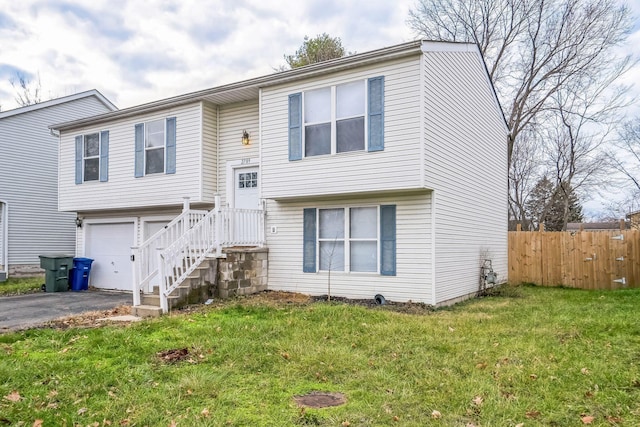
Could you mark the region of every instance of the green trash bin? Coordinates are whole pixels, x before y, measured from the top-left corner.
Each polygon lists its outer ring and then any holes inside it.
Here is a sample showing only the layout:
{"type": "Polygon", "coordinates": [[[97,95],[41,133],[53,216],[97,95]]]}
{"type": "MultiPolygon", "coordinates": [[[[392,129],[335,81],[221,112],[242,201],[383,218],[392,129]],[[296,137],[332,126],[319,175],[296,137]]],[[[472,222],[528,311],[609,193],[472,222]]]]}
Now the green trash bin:
{"type": "Polygon", "coordinates": [[[47,292],[58,292],[67,291],[69,288],[69,283],[70,271],[73,267],[73,256],[52,254],[54,255],[40,255],[40,267],[45,270],[45,281],[44,290],[47,292]]]}

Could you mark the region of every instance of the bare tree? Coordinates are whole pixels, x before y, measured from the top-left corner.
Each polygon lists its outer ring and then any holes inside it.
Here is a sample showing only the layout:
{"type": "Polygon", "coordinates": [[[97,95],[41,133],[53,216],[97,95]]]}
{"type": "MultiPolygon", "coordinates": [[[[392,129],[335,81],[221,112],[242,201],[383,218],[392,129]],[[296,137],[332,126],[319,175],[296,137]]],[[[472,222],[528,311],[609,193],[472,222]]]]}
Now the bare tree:
{"type": "MultiPolygon", "coordinates": [[[[525,204],[532,185],[549,169],[556,170],[561,167],[563,183],[569,175],[569,186],[575,186],[578,173],[555,163],[564,159],[557,150],[576,149],[576,145],[594,145],[603,138],[585,134],[600,115],[596,114],[595,101],[591,101],[588,115],[579,120],[565,101],[584,92],[597,97],[605,96],[615,80],[633,65],[631,56],[618,56],[615,48],[626,40],[631,30],[633,21],[629,7],[615,0],[419,0],[418,5],[409,14],[408,25],[421,35],[434,40],[473,42],[477,44],[487,64],[488,71],[504,110],[510,130],[508,150],[509,157],[510,217],[526,224],[525,204]],[[548,150],[543,154],[557,153],[553,159],[543,159],[541,168],[530,160],[532,155],[541,156],[540,148],[546,145],[550,137],[554,142],[556,150],[548,150]],[[580,128],[578,140],[575,136],[576,126],[580,128]]],[[[591,149],[588,155],[569,154],[569,160],[585,159],[594,154],[591,149]]]]}
{"type": "Polygon", "coordinates": [[[37,75],[37,80],[33,82],[20,72],[17,72],[15,77],[14,77],[9,80],[11,85],[16,91],[15,100],[19,106],[23,107],[39,103],[42,101],[42,90],[39,72],[37,75]]]}
{"type": "Polygon", "coordinates": [[[615,166],[632,184],[634,189],[634,193],[640,193],[640,117],[624,122],[619,131],[619,136],[616,143],[621,155],[610,155],[611,160],[615,166]]]}
{"type": "Polygon", "coordinates": [[[628,68],[631,63],[630,55],[619,59],[612,48],[621,45],[627,38],[633,25],[631,13],[628,7],[613,0],[419,0],[416,9],[410,11],[408,23],[417,33],[430,39],[452,41],[464,41],[476,43],[484,56],[490,75],[502,102],[510,129],[509,160],[520,133],[542,112],[548,108],[553,95],[567,83],[580,76],[601,74],[613,64],[628,68]]]}

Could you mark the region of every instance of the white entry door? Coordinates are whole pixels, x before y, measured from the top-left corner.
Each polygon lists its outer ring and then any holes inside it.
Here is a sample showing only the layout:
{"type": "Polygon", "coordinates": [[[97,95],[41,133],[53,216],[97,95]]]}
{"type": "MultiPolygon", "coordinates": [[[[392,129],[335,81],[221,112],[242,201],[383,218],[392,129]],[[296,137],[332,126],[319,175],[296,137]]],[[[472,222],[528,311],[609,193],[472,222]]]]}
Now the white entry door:
{"type": "MultiPolygon", "coordinates": [[[[152,236],[157,232],[165,227],[170,221],[166,220],[155,220],[151,221],[145,221],[143,228],[143,241],[145,241],[152,236]]],[[[152,271],[156,268],[157,262],[157,244],[155,245],[150,245],[150,251],[152,255],[150,261],[150,271],[152,271]]],[[[150,280],[150,287],[155,287],[159,286],[159,274],[150,280]]]]}
{"type": "Polygon", "coordinates": [[[234,207],[238,209],[258,209],[259,205],[258,181],[259,167],[253,166],[254,167],[234,168],[234,207]]]}
{"type": "Polygon", "coordinates": [[[132,290],[132,263],[130,259],[131,251],[135,239],[133,222],[123,222],[119,223],[97,223],[85,225],[85,256],[94,260],[89,277],[90,285],[102,289],[132,290]]]}

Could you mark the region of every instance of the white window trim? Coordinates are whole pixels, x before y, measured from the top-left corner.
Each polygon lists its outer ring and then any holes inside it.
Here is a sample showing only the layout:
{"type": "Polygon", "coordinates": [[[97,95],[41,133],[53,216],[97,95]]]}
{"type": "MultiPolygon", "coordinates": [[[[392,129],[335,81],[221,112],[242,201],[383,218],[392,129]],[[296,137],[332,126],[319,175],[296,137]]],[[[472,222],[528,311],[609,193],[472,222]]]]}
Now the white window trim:
{"type": "Polygon", "coordinates": [[[144,123],[144,141],[143,172],[143,176],[153,175],[166,174],[167,138],[167,117],[162,119],[151,120],[144,123]],[[162,120],[163,124],[163,146],[155,147],[147,148],[147,140],[148,134],[147,132],[149,123],[157,122],[162,120]],[[147,173],[147,151],[158,150],[163,148],[162,172],[157,172],[147,173]]]}
{"type": "MultiPolygon", "coordinates": [[[[312,91],[326,88],[326,86],[309,89],[302,92],[301,120],[302,158],[308,158],[348,154],[368,151],[368,81],[367,78],[343,82],[329,86],[331,90],[331,95],[330,100],[331,104],[330,108],[331,142],[331,152],[328,154],[309,156],[306,155],[306,127],[325,123],[327,122],[314,122],[306,123],[305,113],[306,93],[312,91]],[[364,121],[364,146],[363,150],[357,150],[337,153],[337,134],[336,130],[337,126],[337,94],[337,86],[348,84],[355,82],[362,82],[364,95],[364,111],[363,115],[364,121]]],[[[339,119],[341,120],[360,117],[360,115],[345,117],[339,119]]]]}
{"type": "Polygon", "coordinates": [[[372,205],[336,206],[329,206],[316,208],[316,260],[317,272],[322,273],[328,273],[330,270],[322,270],[320,260],[320,241],[331,241],[332,239],[320,238],[320,210],[342,209],[344,212],[344,238],[338,240],[344,243],[344,270],[331,270],[331,274],[353,274],[380,275],[381,262],[380,225],[380,205],[372,205]],[[350,257],[351,251],[351,241],[374,241],[374,239],[351,238],[350,233],[350,210],[357,208],[371,208],[376,207],[376,239],[375,237],[377,260],[376,271],[351,271],[350,257]]]}
{"type": "Polygon", "coordinates": [[[102,147],[102,131],[96,131],[98,132],[93,132],[82,135],[82,182],[85,183],[96,182],[100,182],[101,161],[102,147]],[[98,158],[98,170],[97,179],[89,180],[85,180],[85,173],[86,169],[85,166],[85,161],[89,159],[95,159],[98,158]],[[95,156],[91,156],[89,157],[85,156],[86,150],[86,137],[94,134],[98,134],[98,154],[95,156]]]}

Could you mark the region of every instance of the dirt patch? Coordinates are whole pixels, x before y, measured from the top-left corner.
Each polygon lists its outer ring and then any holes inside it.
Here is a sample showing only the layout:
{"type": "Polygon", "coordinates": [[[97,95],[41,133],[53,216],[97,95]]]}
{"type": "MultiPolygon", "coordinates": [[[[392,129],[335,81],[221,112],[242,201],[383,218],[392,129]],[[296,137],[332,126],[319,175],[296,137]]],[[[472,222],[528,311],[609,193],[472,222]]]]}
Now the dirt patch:
{"type": "Polygon", "coordinates": [[[435,310],[433,306],[423,303],[416,303],[411,301],[405,302],[397,302],[386,300],[385,299],[383,304],[380,303],[381,300],[376,298],[366,299],[352,299],[340,297],[329,297],[326,295],[310,297],[313,302],[325,302],[349,304],[361,306],[373,309],[380,309],[411,314],[429,314],[435,310]]]}
{"type": "Polygon", "coordinates": [[[294,396],[294,399],[299,407],[316,408],[321,408],[339,406],[345,404],[347,400],[344,394],[335,392],[322,392],[314,391],[307,394],[299,396],[294,396]]]}
{"type": "MultiPolygon", "coordinates": [[[[73,327],[78,327],[91,328],[103,326],[107,323],[112,323],[104,319],[109,317],[131,315],[131,306],[123,305],[113,309],[94,311],[64,317],[48,322],[45,326],[50,328],[59,329],[65,329],[73,327]]],[[[125,322],[119,321],[118,324],[127,324],[132,322],[125,322]]]]}
{"type": "Polygon", "coordinates": [[[159,359],[166,363],[170,364],[177,363],[183,361],[191,361],[192,359],[189,352],[188,348],[183,348],[179,349],[171,349],[156,353],[159,359]]]}

